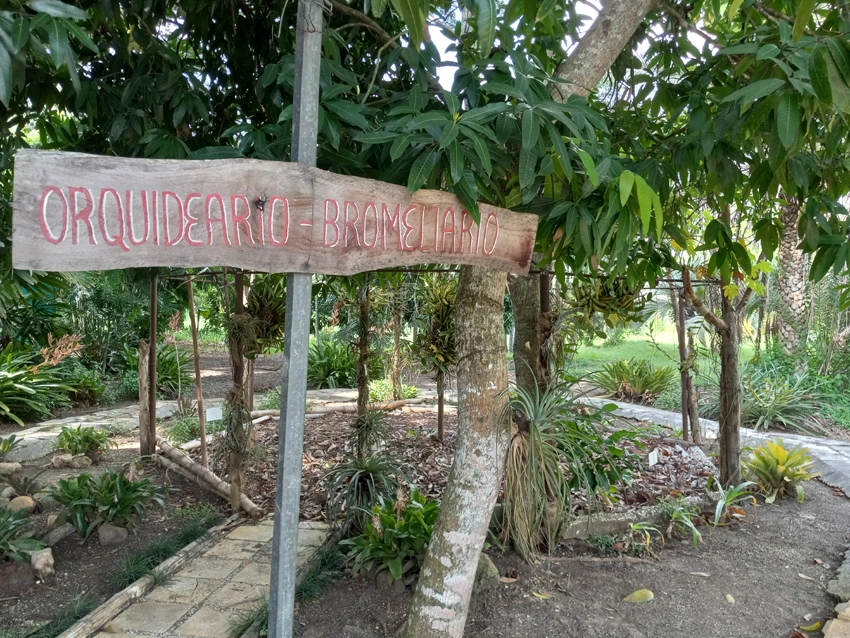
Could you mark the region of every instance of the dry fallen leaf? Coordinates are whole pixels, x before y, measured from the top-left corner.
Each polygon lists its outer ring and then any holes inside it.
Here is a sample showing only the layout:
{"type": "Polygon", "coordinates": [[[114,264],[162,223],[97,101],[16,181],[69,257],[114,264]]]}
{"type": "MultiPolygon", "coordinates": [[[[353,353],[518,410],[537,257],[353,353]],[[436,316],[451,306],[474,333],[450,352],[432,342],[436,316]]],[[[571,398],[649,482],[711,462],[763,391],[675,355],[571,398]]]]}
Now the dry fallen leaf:
{"type": "Polygon", "coordinates": [[[799,628],[803,631],[810,632],[818,631],[816,630],[820,629],[821,623],[819,620],[811,625],[799,628]]]}
{"type": "Polygon", "coordinates": [[[814,558],[813,561],[814,564],[821,565],[823,561],[822,560],[818,558],[814,558]]]}
{"type": "Polygon", "coordinates": [[[703,572],[690,572],[690,575],[697,576],[705,577],[706,578],[710,577],[710,574],[703,572]]]}
{"type": "Polygon", "coordinates": [[[517,578],[512,578],[505,576],[501,577],[500,576],[500,581],[504,583],[513,583],[517,581],[517,578]]]}
{"type": "Polygon", "coordinates": [[[797,630],[792,630],[790,638],[809,638],[808,635],[801,632],[797,630]]]}
{"type": "Polygon", "coordinates": [[[801,573],[798,573],[798,576],[803,579],[811,581],[816,581],[816,579],[801,573]]]}

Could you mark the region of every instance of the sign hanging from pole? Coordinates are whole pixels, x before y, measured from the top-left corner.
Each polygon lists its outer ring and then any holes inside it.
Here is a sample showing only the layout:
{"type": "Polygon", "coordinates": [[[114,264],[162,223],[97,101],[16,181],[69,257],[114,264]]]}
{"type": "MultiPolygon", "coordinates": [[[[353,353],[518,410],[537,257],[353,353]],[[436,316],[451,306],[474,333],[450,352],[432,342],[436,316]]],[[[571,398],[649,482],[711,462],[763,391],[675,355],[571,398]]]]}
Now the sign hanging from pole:
{"type": "Polygon", "coordinates": [[[412,194],[404,187],[362,178],[335,174],[302,164],[243,159],[198,161],[135,159],[29,149],[18,151],[15,160],[12,251],[14,268],[49,271],[82,271],[154,266],[178,267],[227,266],[270,272],[294,272],[350,275],[358,272],[429,263],[482,265],[520,274],[528,273],[539,217],[481,204],[478,224],[453,193],[423,189],[412,194]]]}

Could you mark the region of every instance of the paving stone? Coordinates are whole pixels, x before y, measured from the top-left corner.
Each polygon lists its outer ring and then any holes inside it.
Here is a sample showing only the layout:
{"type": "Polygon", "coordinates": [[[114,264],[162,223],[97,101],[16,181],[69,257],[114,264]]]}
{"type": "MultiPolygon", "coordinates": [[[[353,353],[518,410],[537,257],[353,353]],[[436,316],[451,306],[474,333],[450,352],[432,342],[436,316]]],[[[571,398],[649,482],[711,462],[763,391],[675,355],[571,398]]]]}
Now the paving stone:
{"type": "Polygon", "coordinates": [[[216,557],[238,560],[251,558],[264,546],[260,543],[245,541],[229,540],[225,539],[216,544],[209,550],[202,555],[205,557],[216,557]]]}
{"type": "Polygon", "coordinates": [[[243,540],[263,543],[271,540],[273,535],[273,527],[270,525],[244,525],[229,533],[227,538],[234,540],[243,540]]]}
{"type": "Polygon", "coordinates": [[[850,620],[838,618],[829,622],[824,631],[824,638],[850,638],[850,620]]]}
{"type": "Polygon", "coordinates": [[[155,602],[141,602],[132,605],[118,616],[113,622],[116,627],[124,631],[145,631],[153,633],[164,632],[191,609],[190,605],[182,604],[155,602]]]}
{"type": "Polygon", "coordinates": [[[181,577],[174,577],[167,585],[156,587],[146,596],[146,600],[156,602],[164,602],[194,605],[199,603],[208,597],[222,583],[218,580],[181,577]]]}
{"type": "Polygon", "coordinates": [[[206,607],[202,607],[186,621],[174,630],[176,634],[187,636],[195,636],[203,638],[229,638],[229,627],[232,620],[236,617],[236,613],[220,611],[206,607]]]}
{"type": "Polygon", "coordinates": [[[271,564],[264,564],[255,562],[248,565],[232,579],[235,582],[253,583],[268,586],[270,582],[271,564]]]}
{"type": "Polygon", "coordinates": [[[218,608],[229,609],[246,609],[252,607],[260,599],[264,596],[268,596],[269,588],[264,586],[253,583],[231,581],[219,589],[205,601],[204,605],[218,608]]]}
{"type": "Polygon", "coordinates": [[[185,578],[198,578],[222,580],[226,578],[242,565],[242,560],[232,560],[217,558],[209,558],[201,557],[193,560],[184,569],[179,572],[179,576],[185,578]]]}
{"type": "Polygon", "coordinates": [[[328,536],[327,530],[319,530],[298,528],[298,547],[319,547],[324,544],[328,536]]]}

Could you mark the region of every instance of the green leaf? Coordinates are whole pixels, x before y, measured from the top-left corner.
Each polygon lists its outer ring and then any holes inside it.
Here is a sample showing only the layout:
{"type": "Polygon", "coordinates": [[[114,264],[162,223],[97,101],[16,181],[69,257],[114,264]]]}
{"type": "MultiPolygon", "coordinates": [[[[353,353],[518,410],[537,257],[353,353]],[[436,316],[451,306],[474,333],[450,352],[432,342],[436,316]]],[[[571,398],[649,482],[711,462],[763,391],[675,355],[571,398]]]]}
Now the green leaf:
{"type": "Polygon", "coordinates": [[[198,160],[203,160],[226,159],[243,157],[243,155],[237,148],[228,146],[209,146],[194,151],[189,155],[189,159],[198,160]]]}
{"type": "Polygon", "coordinates": [[[365,130],[370,128],[370,125],[361,112],[360,108],[349,101],[332,101],[324,102],[323,107],[337,115],[340,119],[349,124],[365,130]]]}
{"type": "Polygon", "coordinates": [[[815,0],[801,0],[794,23],[792,34],[793,41],[798,41],[804,33],[813,11],[815,7],[815,0]]]}
{"type": "Polygon", "coordinates": [[[740,55],[756,53],[761,46],[755,42],[749,42],[719,49],[718,55],[740,55]]]}
{"type": "Polygon", "coordinates": [[[493,47],[495,39],[497,18],[497,9],[495,0],[476,0],[477,12],[477,30],[479,49],[483,57],[488,57],[493,47]]]}
{"type": "Polygon", "coordinates": [[[540,129],[534,113],[532,109],[528,108],[523,112],[522,119],[522,149],[530,149],[536,145],[539,139],[540,129]]]}
{"type": "Polygon", "coordinates": [[[472,135],[467,136],[472,142],[476,153],[480,161],[485,173],[489,176],[492,172],[492,163],[489,148],[484,140],[480,136],[472,135]]]}
{"type": "Polygon", "coordinates": [[[26,44],[28,42],[30,33],[29,22],[26,18],[20,18],[20,17],[13,20],[10,33],[12,42],[12,47],[11,54],[17,54],[26,44]]]}
{"type": "Polygon", "coordinates": [[[458,98],[452,92],[448,91],[443,91],[443,97],[447,107],[448,107],[450,113],[454,116],[459,112],[460,108],[460,103],[458,98]]]}
{"type": "Polygon", "coordinates": [[[397,140],[400,136],[400,134],[396,132],[380,130],[357,134],[354,138],[357,141],[369,144],[379,144],[397,140]]]}
{"type": "Polygon", "coordinates": [[[519,165],[519,175],[518,173],[520,187],[524,189],[529,186],[534,181],[537,162],[537,154],[535,149],[522,148],[520,152],[519,165]]]}
{"type": "Polygon", "coordinates": [[[832,245],[821,247],[817,252],[811,264],[809,278],[815,282],[821,281],[833,266],[838,252],[839,246],[832,245]]]}
{"type": "Polygon", "coordinates": [[[780,52],[779,47],[774,44],[768,44],[761,46],[757,54],[756,59],[760,61],[769,58],[775,58],[780,52]]]}
{"type": "Polygon", "coordinates": [[[422,113],[413,119],[406,127],[410,130],[420,130],[432,127],[444,127],[449,121],[449,117],[445,112],[437,111],[431,111],[422,113]]]}
{"type": "Polygon", "coordinates": [[[420,189],[427,181],[430,174],[439,161],[441,153],[433,147],[429,147],[422,152],[414,162],[411,168],[408,180],[408,190],[413,193],[420,189]]]}
{"type": "Polygon", "coordinates": [[[822,47],[816,47],[810,56],[808,70],[811,82],[817,96],[824,104],[832,104],[832,91],[829,80],[829,72],[827,62],[822,47]]]}
{"type": "Polygon", "coordinates": [[[402,567],[401,556],[397,555],[388,562],[388,566],[390,573],[395,580],[400,580],[402,577],[402,567]]]}
{"type": "Polygon", "coordinates": [[[635,174],[635,180],[637,191],[643,235],[648,235],[652,215],[654,191],[641,176],[635,174]]]}
{"type": "Polygon", "coordinates": [[[29,5],[33,10],[40,13],[44,13],[55,18],[67,18],[77,20],[88,20],[88,14],[80,8],[67,4],[58,0],[30,0],[29,5]]]}
{"type": "Polygon", "coordinates": [[[459,198],[475,222],[480,224],[480,215],[479,206],[477,201],[478,193],[478,189],[474,174],[471,169],[467,168],[464,172],[463,179],[452,185],[452,190],[459,198]]]}
{"type": "Polygon", "coordinates": [[[750,275],[752,271],[752,263],[748,252],[744,246],[737,242],[732,242],[732,251],[737,261],[741,271],[746,275],[750,275]]]}
{"type": "Polygon", "coordinates": [[[69,20],[63,20],[62,23],[65,27],[74,37],[79,43],[84,45],[94,53],[98,55],[99,51],[97,46],[83,29],[73,21],[69,20]]]}
{"type": "Polygon", "coordinates": [[[593,160],[589,153],[581,148],[577,148],[577,153],[585,169],[587,175],[594,187],[597,187],[599,183],[599,177],[593,160]]]}
{"type": "Polygon", "coordinates": [[[728,15],[728,19],[730,22],[733,21],[737,14],[744,1],[745,0],[733,0],[729,6],[728,15]]]}
{"type": "Polygon", "coordinates": [[[464,155],[460,143],[457,141],[453,141],[448,149],[450,170],[452,181],[454,183],[458,182],[463,177],[464,167],[464,155]]]}
{"type": "Polygon", "coordinates": [[[399,134],[394,141],[390,151],[390,156],[393,161],[396,161],[404,153],[411,142],[413,135],[409,134],[399,134]]]}
{"type": "Polygon", "coordinates": [[[4,45],[0,44],[0,101],[8,108],[11,97],[12,83],[12,72],[11,57],[4,45]]]}
{"type": "Polygon", "coordinates": [[[844,41],[838,38],[828,38],[826,42],[831,56],[836,68],[846,83],[850,85],[850,51],[844,41]]]}
{"type": "Polygon", "coordinates": [[[785,84],[785,80],[776,78],[756,81],[734,92],[722,100],[722,102],[729,102],[739,100],[745,105],[775,92],[785,84]]]}
{"type": "Polygon", "coordinates": [[[635,181],[635,174],[629,170],[624,170],[621,174],[619,180],[619,193],[621,206],[625,207],[631,195],[635,181]]]}
{"type": "Polygon", "coordinates": [[[65,63],[66,57],[66,51],[68,47],[68,35],[66,30],[58,20],[54,19],[49,22],[47,26],[49,40],[50,54],[56,68],[58,69],[65,63]]]}
{"type": "Polygon", "coordinates": [[[439,141],[440,148],[443,149],[456,140],[459,132],[459,124],[455,121],[451,121],[444,129],[439,141]]]}
{"type": "Polygon", "coordinates": [[[781,142],[786,149],[790,149],[795,143],[797,139],[800,126],[801,116],[800,102],[799,95],[795,92],[786,92],[781,97],[778,105],[776,114],[778,133],[781,142]]]}
{"type": "Polygon", "coordinates": [[[427,3],[415,0],[391,0],[393,7],[402,19],[408,29],[411,41],[415,48],[419,48],[423,40],[425,24],[425,17],[427,10],[427,3]]]}
{"type": "MultiPolygon", "coordinates": [[[[655,215],[656,227],[656,236],[658,241],[661,242],[664,226],[664,216],[663,207],[659,196],[657,193],[653,193],[653,206],[655,215]]],[[[686,244],[680,244],[684,246],[686,244]]]]}
{"type": "Polygon", "coordinates": [[[386,10],[387,0],[371,0],[371,12],[376,18],[380,18],[386,10]]]}
{"type": "Polygon", "coordinates": [[[510,107],[506,102],[494,102],[470,110],[461,115],[460,121],[463,123],[486,121],[505,111],[510,107]]]}

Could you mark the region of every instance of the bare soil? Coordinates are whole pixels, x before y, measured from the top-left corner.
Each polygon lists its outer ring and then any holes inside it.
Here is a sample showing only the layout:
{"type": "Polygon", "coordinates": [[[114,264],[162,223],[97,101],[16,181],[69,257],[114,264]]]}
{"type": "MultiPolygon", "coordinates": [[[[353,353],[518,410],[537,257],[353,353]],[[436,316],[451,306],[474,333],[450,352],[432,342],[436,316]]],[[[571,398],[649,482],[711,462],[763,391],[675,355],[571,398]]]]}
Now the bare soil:
{"type": "MultiPolygon", "coordinates": [[[[141,474],[159,484],[171,488],[164,507],[153,506],[142,521],[136,534],[131,534],[123,544],[117,547],[101,547],[95,533],[85,542],[75,533],[53,546],[54,574],[29,589],[20,599],[3,601],[0,605],[0,631],[4,627],[23,627],[56,617],[62,608],[76,596],[85,594],[88,598],[103,601],[117,591],[110,580],[122,557],[178,529],[179,525],[174,516],[175,509],[190,504],[209,503],[225,512],[225,503],[193,483],[173,473],[167,473],[153,462],[141,465],[141,474]]],[[[108,469],[119,470],[138,457],[138,441],[130,437],[118,437],[117,441],[125,447],[109,451],[101,462],[86,470],[93,474],[102,473],[108,469]]],[[[31,528],[37,538],[47,532],[47,515],[60,509],[31,515],[31,528]]],[[[79,470],[59,470],[49,469],[38,477],[43,485],[65,476],[79,474],[79,470]]],[[[25,474],[33,475],[51,461],[49,456],[25,465],[25,474]]]]}
{"type": "MultiPolygon", "coordinates": [[[[547,638],[787,638],[795,628],[832,618],[835,603],[823,588],[832,577],[850,540],[850,500],[816,481],[806,484],[806,501],[802,504],[786,500],[776,505],[757,508],[758,521],[748,506],[749,514],[742,522],[704,534],[705,540],[695,550],[687,540],[668,540],[657,561],[637,561],[600,557],[598,549],[578,540],[559,548],[555,554],[534,567],[526,564],[513,553],[490,553],[501,574],[518,577],[515,582],[474,593],[465,633],[468,637],[547,638]],[[621,602],[626,595],[643,587],[654,591],[655,601],[639,604],[621,602]]],[[[413,592],[377,586],[364,577],[346,575],[331,583],[319,599],[301,606],[296,615],[301,638],[352,636],[381,637],[395,635],[406,615],[413,592]]]]}

